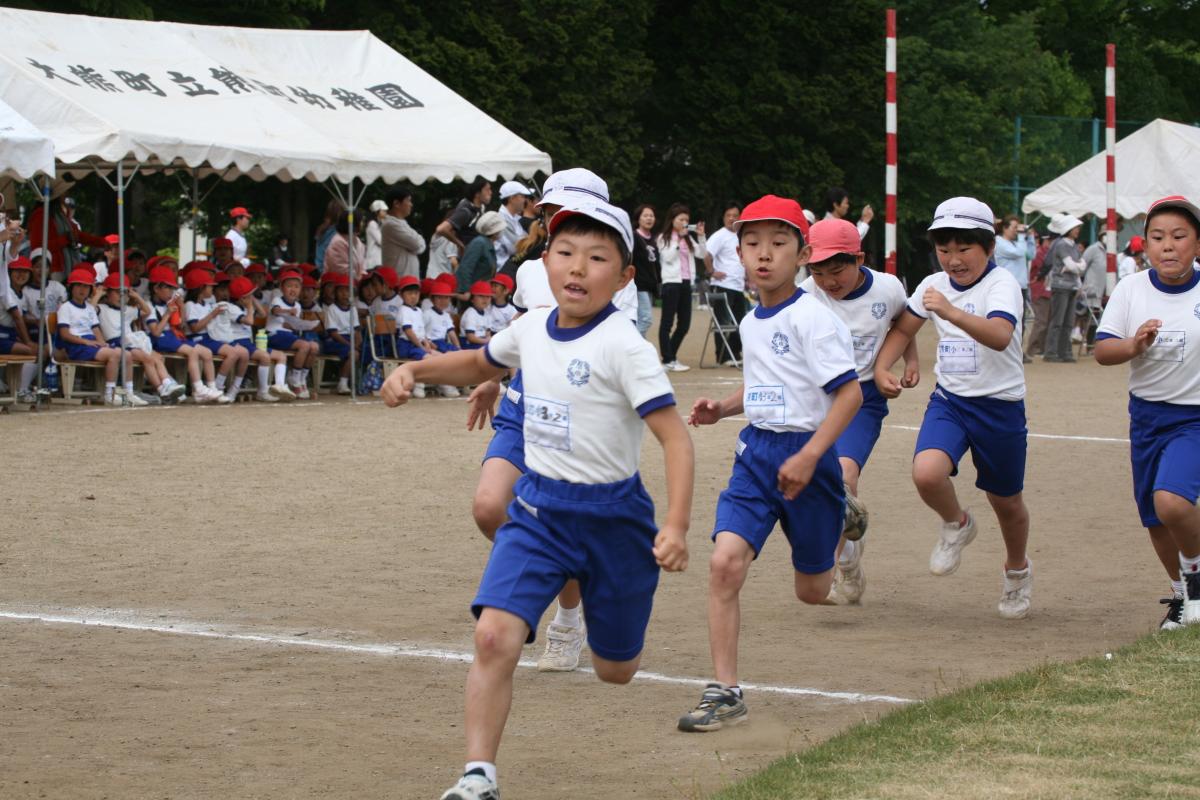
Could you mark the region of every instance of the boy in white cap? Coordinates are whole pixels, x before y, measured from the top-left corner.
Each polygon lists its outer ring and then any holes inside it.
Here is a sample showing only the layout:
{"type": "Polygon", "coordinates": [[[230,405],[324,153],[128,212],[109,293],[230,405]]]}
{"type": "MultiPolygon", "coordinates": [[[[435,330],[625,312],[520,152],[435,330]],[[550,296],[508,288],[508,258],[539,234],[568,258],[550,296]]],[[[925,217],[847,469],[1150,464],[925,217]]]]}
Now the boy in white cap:
{"type": "Polygon", "coordinates": [[[1024,618],[1031,608],[1032,566],[1027,557],[1029,515],[1023,499],[1027,429],[1024,403],[1025,389],[1019,321],[1025,305],[1017,279],[992,261],[995,240],[994,219],[990,207],[973,197],[956,197],[939,204],[928,234],[943,271],[926,277],[908,299],[907,312],[888,333],[876,362],[875,381],[881,393],[890,399],[901,394],[902,382],[889,371],[927,319],[932,318],[939,337],[935,374],[937,378],[917,439],[911,474],[922,500],[942,518],[939,539],[930,557],[930,572],[940,576],[952,574],[960,564],[962,550],[974,539],[978,528],[975,517],[960,505],[950,477],[956,474],[959,461],[969,448],[978,474],[975,486],[984,491],[997,517],[1006,550],[999,615],[1012,619],[1024,618]]]}
{"type": "Polygon", "coordinates": [[[694,466],[691,440],[677,411],[671,387],[653,348],[611,304],[616,291],[632,280],[632,230],[626,212],[603,202],[589,200],[552,217],[545,265],[557,306],[533,309],[480,348],[402,365],[385,381],[381,394],[389,407],[406,403],[415,382],[468,384],[497,378],[511,367],[522,367],[525,387],[525,454],[529,469],[516,485],[509,519],[498,534],[471,610],[476,614],[475,652],[466,687],[467,763],[462,778],[442,796],[444,800],[495,800],[498,796],[495,760],[512,699],[512,677],[524,644],[534,639],[539,619],[569,578],[580,581],[595,672],[604,682],[628,683],[637,670],[660,568],[676,572],[685,569],[694,466]],[[640,483],[638,464],[644,427],[649,427],[664,449],[669,503],[663,528],[655,529],[653,503],[640,483]]]}
{"type": "Polygon", "coordinates": [[[1134,492],[1139,515],[1171,583],[1171,596],[1160,601],[1168,607],[1159,628],[1167,630],[1200,622],[1200,511],[1195,503],[1200,495],[1200,348],[1200,275],[1195,266],[1200,254],[1200,207],[1183,196],[1169,196],[1152,203],[1144,226],[1145,249],[1151,268],[1134,274],[1118,283],[1103,314],[1096,337],[1095,358],[1102,365],[1130,364],[1129,391],[1130,437],[1134,492]]]}
{"type": "Polygon", "coordinates": [[[501,204],[498,212],[506,224],[506,228],[496,243],[497,271],[502,270],[515,253],[517,242],[525,236],[525,231],[520,221],[526,204],[533,191],[519,181],[510,180],[500,186],[500,198],[501,204]]]}
{"type": "MultiPolygon", "coordinates": [[[[865,590],[865,575],[861,564],[865,541],[861,537],[865,530],[866,510],[858,501],[860,476],[881,433],[883,420],[888,414],[887,402],[874,383],[874,370],[879,348],[894,323],[903,316],[907,297],[903,286],[895,276],[865,268],[859,231],[851,221],[834,217],[827,217],[810,227],[808,243],[813,250],[807,265],[810,276],[800,286],[837,315],[850,328],[857,374],[863,396],[863,405],[837,441],[837,451],[846,489],[848,508],[846,530],[838,547],[838,558],[833,587],[827,600],[828,604],[858,604],[865,590]]],[[[916,386],[919,380],[919,363],[914,340],[904,352],[905,368],[902,384],[906,389],[916,386]]]]}

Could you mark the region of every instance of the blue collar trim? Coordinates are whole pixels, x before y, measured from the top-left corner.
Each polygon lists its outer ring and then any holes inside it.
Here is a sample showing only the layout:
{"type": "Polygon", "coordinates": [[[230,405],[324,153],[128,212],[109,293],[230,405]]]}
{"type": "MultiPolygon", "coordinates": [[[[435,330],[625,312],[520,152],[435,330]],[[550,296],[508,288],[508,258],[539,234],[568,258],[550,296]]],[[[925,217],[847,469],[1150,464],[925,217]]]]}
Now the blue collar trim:
{"type": "Polygon", "coordinates": [[[955,291],[964,292],[977,285],[993,270],[997,268],[996,263],[990,259],[983,273],[977,280],[970,284],[965,285],[956,283],[952,278],[948,280],[955,291]]]}
{"type": "Polygon", "coordinates": [[[865,280],[862,285],[844,297],[843,300],[854,300],[866,294],[871,288],[873,284],[873,276],[872,271],[862,265],[859,269],[865,280]]]}
{"type": "Polygon", "coordinates": [[[86,303],[76,303],[73,299],[68,301],[72,305],[78,308],[83,309],[87,308],[86,303]]]}
{"type": "Polygon", "coordinates": [[[1148,270],[1151,283],[1158,290],[1168,294],[1180,294],[1188,292],[1195,287],[1200,281],[1200,271],[1196,271],[1194,264],[1191,269],[1192,274],[1186,283],[1178,285],[1174,285],[1163,283],[1158,275],[1157,270],[1153,269],[1148,270]]]}
{"type": "Polygon", "coordinates": [[[757,306],[754,310],[754,316],[759,319],[768,319],[772,317],[789,306],[795,303],[805,292],[802,288],[797,288],[795,292],[787,299],[776,305],[768,307],[761,305],[757,306]]]}
{"type": "Polygon", "coordinates": [[[584,325],[570,328],[562,328],[557,324],[559,308],[555,307],[548,316],[546,327],[548,335],[554,340],[564,342],[577,340],[591,331],[611,315],[618,310],[611,302],[584,325]]]}

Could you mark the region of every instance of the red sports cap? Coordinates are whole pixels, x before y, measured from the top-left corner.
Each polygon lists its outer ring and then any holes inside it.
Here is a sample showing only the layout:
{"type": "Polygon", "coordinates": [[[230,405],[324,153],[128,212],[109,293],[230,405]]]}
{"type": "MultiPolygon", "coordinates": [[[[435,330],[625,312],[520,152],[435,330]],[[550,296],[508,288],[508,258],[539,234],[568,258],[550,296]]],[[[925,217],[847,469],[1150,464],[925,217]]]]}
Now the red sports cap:
{"type": "Polygon", "coordinates": [[[213,239],[212,245],[214,249],[218,247],[227,247],[232,248],[233,244],[231,240],[227,238],[222,238],[213,239]]]}
{"type": "Polygon", "coordinates": [[[456,292],[456,286],[450,283],[436,280],[433,280],[430,292],[430,296],[453,296],[456,292]]]}
{"type": "Polygon", "coordinates": [[[22,256],[15,259],[8,264],[9,271],[21,270],[32,271],[33,267],[31,261],[27,258],[22,256]]]}
{"type": "Polygon", "coordinates": [[[1144,252],[1144,237],[1136,235],[1130,238],[1129,245],[1131,252],[1136,253],[1144,252]]]}
{"type": "Polygon", "coordinates": [[[95,282],[95,274],[84,268],[76,268],[70,274],[67,281],[68,286],[75,284],[84,284],[89,286],[93,286],[95,282]]]}
{"type": "Polygon", "coordinates": [[[819,263],[839,254],[845,254],[857,257],[862,254],[861,243],[857,228],[854,224],[846,220],[831,217],[817,222],[810,227],[806,240],[813,249],[809,264],[819,263]]]}
{"type": "Polygon", "coordinates": [[[192,290],[207,286],[214,286],[216,283],[213,274],[203,269],[193,269],[184,276],[184,285],[187,290],[192,290]]]}
{"type": "Polygon", "coordinates": [[[247,278],[242,276],[233,279],[230,284],[229,290],[231,298],[236,301],[241,299],[255,290],[254,283],[247,278]]]}
{"type": "Polygon", "coordinates": [[[420,281],[420,290],[422,295],[429,295],[435,286],[436,280],[428,277],[420,281]]]}
{"type": "Polygon", "coordinates": [[[738,221],[734,223],[734,230],[738,231],[743,224],[760,221],[771,220],[779,221],[798,229],[807,242],[810,226],[803,212],[802,206],[795,200],[774,195],[765,195],[744,207],[738,221]]]}
{"type": "Polygon", "coordinates": [[[407,275],[402,277],[398,278],[395,288],[399,291],[403,291],[407,289],[420,287],[420,280],[414,276],[407,275]]]}
{"type": "Polygon", "coordinates": [[[238,206],[232,209],[229,213],[231,218],[246,217],[252,217],[245,207],[238,206]]]}
{"type": "Polygon", "coordinates": [[[481,280],[474,283],[470,288],[470,293],[473,295],[485,295],[490,297],[493,294],[490,282],[481,280]]]}
{"type": "Polygon", "coordinates": [[[245,269],[245,275],[258,274],[267,274],[268,271],[264,264],[253,263],[245,269]]]}
{"type": "Polygon", "coordinates": [[[498,274],[491,279],[491,283],[500,285],[505,287],[507,291],[511,293],[515,289],[515,284],[512,278],[505,274],[498,274]]]}
{"type": "Polygon", "coordinates": [[[318,288],[320,284],[317,279],[306,273],[302,278],[302,287],[307,288],[318,288]]]}
{"type": "Polygon", "coordinates": [[[337,273],[327,273],[322,276],[322,282],[331,284],[335,286],[344,286],[349,287],[350,283],[349,277],[347,274],[337,273]]]}
{"type": "Polygon", "coordinates": [[[109,245],[116,245],[120,243],[120,238],[118,234],[109,234],[104,237],[104,241],[109,245]]]}
{"type": "Polygon", "coordinates": [[[299,272],[290,270],[280,274],[277,280],[280,285],[289,280],[293,280],[300,281],[303,285],[303,277],[299,272]]]}
{"type": "Polygon", "coordinates": [[[151,269],[149,273],[149,279],[152,284],[166,284],[173,287],[178,285],[173,271],[166,267],[158,266],[151,269]]]}
{"type": "MultiPolygon", "coordinates": [[[[102,285],[107,289],[115,290],[120,288],[120,275],[116,272],[108,274],[102,285]]],[[[132,284],[128,274],[125,277],[125,288],[132,288],[132,284]]]]}
{"type": "Polygon", "coordinates": [[[394,289],[397,288],[400,280],[393,268],[389,267],[381,267],[373,271],[373,275],[378,277],[389,287],[394,289]]]}
{"type": "Polygon", "coordinates": [[[218,271],[214,276],[214,280],[216,284],[228,283],[232,280],[228,273],[224,271],[218,271]]]}

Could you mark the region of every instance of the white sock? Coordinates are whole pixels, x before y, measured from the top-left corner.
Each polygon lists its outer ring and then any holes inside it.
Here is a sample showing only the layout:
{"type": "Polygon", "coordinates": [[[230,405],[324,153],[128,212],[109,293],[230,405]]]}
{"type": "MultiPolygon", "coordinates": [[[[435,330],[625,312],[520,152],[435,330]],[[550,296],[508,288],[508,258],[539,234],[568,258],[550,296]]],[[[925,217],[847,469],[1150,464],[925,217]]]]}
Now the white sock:
{"type": "Polygon", "coordinates": [[[1182,580],[1177,581],[1170,581],[1173,597],[1178,598],[1184,598],[1184,585],[1182,580]]]}
{"type": "MultiPolygon", "coordinates": [[[[284,385],[286,382],[287,369],[286,362],[282,364],[275,364],[274,371],[275,381],[276,385],[284,385]]],[[[266,385],[264,381],[264,388],[266,385]]]]}
{"type": "Polygon", "coordinates": [[[581,624],[581,606],[569,609],[565,608],[559,603],[554,621],[555,624],[573,628],[578,628],[581,624]]]}
{"type": "Polygon", "coordinates": [[[300,381],[300,370],[294,368],[287,370],[287,380],[290,385],[297,385],[300,381]]]}
{"type": "Polygon", "coordinates": [[[131,395],[134,394],[134,386],[132,381],[126,381],[124,384],[124,388],[127,395],[131,395]]]}
{"type": "Polygon", "coordinates": [[[482,770],[485,776],[495,784],[497,781],[497,772],[495,764],[490,762],[473,761],[466,764],[464,770],[464,774],[473,770],[482,770]]]}
{"type": "Polygon", "coordinates": [[[114,396],[116,383],[114,382],[105,382],[105,395],[106,399],[110,399],[114,396]]]}
{"type": "Polygon", "coordinates": [[[339,379],[338,388],[348,388],[349,384],[348,382],[348,378],[343,377],[339,379]]]}
{"type": "Polygon", "coordinates": [[[222,391],[224,390],[226,384],[226,380],[227,376],[223,374],[218,374],[215,379],[214,384],[215,388],[222,391]]]}
{"type": "Polygon", "coordinates": [[[22,365],[20,375],[20,391],[29,391],[34,378],[37,376],[38,368],[36,363],[28,363],[22,365]]]}
{"type": "Polygon", "coordinates": [[[848,540],[844,543],[842,551],[838,559],[839,563],[850,563],[853,559],[858,545],[857,541],[848,540]]]}
{"type": "Polygon", "coordinates": [[[258,392],[265,394],[267,391],[270,383],[271,369],[269,365],[257,366],[257,374],[258,392]]]}
{"type": "Polygon", "coordinates": [[[310,370],[308,368],[304,368],[300,370],[300,383],[306,385],[309,375],[310,370]]]}
{"type": "Polygon", "coordinates": [[[240,389],[242,385],[244,380],[244,376],[238,376],[234,378],[232,386],[233,392],[236,393],[240,389]]]}
{"type": "Polygon", "coordinates": [[[1200,556],[1193,558],[1186,558],[1181,553],[1179,557],[1181,570],[1182,573],[1191,573],[1200,572],[1200,556]]]}
{"type": "Polygon", "coordinates": [[[739,699],[743,697],[743,692],[740,686],[735,684],[728,687],[730,691],[734,693],[739,699]]]}

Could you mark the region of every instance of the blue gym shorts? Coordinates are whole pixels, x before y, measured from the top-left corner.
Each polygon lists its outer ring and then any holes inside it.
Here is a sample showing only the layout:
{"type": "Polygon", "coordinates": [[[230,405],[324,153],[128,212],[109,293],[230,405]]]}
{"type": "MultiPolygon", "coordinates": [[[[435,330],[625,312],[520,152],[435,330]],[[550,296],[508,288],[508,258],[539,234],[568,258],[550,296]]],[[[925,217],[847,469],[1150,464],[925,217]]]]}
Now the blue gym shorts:
{"type": "Polygon", "coordinates": [[[93,335],[80,337],[96,343],[93,344],[64,343],[63,348],[66,352],[68,359],[74,361],[93,361],[102,347],[98,341],[97,343],[93,335]]]}
{"type": "Polygon", "coordinates": [[[484,455],[483,461],[493,458],[500,458],[510,462],[523,473],[527,471],[524,454],[524,438],[523,434],[524,412],[522,397],[523,390],[522,373],[518,370],[507,388],[502,391],[498,409],[492,420],[493,436],[484,455]]]}
{"type": "Polygon", "coordinates": [[[14,339],[0,338],[0,355],[6,355],[11,354],[14,346],[18,341],[14,339]]]}
{"type": "Polygon", "coordinates": [[[154,350],[158,352],[169,353],[175,353],[179,351],[180,347],[187,345],[194,345],[199,343],[180,340],[176,334],[169,329],[165,329],[160,336],[151,338],[154,350]]]}
{"type": "Polygon", "coordinates": [[[427,354],[424,349],[414,344],[406,338],[397,338],[397,357],[402,359],[415,360],[422,360],[427,354]]]}
{"type": "Polygon", "coordinates": [[[1142,524],[1147,527],[1162,525],[1154,509],[1154,492],[1159,491],[1171,492],[1194,504],[1200,496],[1200,407],[1145,400],[1129,395],[1131,457],[1135,499],[1142,524]]]}
{"type": "Polygon", "coordinates": [[[281,329],[270,334],[268,338],[268,349],[273,350],[289,351],[300,338],[294,333],[287,330],[281,329]]]}
{"type": "Polygon", "coordinates": [[[990,397],[964,397],[952,394],[938,385],[932,393],[917,439],[915,453],[933,449],[945,452],[953,463],[952,475],[957,475],[960,458],[970,449],[973,463],[977,471],[976,488],[1000,497],[1011,497],[1023,491],[1027,447],[1027,428],[1024,402],[1002,400],[990,397]]]}
{"type": "Polygon", "coordinates": [[[432,343],[438,351],[443,353],[450,352],[454,352],[460,349],[447,340],[449,339],[443,338],[442,339],[432,340],[432,343]]]}
{"type": "Polygon", "coordinates": [[[349,344],[337,341],[330,338],[321,341],[321,351],[323,355],[334,356],[344,360],[350,357],[350,348],[349,344]]]}
{"type": "Polygon", "coordinates": [[[589,647],[597,656],[614,661],[629,661],[641,653],[660,571],[652,552],[655,535],[654,507],[637,474],[623,481],[605,484],[573,484],[527,473],[518,480],[506,522],[498,532],[471,611],[477,618],[485,607],[500,609],[520,617],[530,627],[527,642],[534,642],[540,618],[570,578],[580,580],[589,647]]]}
{"type": "Polygon", "coordinates": [[[778,472],[783,463],[802,448],[812,436],[812,432],[775,432],[747,426],[740,432],[728,487],[719,496],[712,538],[722,531],[731,531],[746,540],[758,556],[778,520],[791,546],[793,569],[804,574],[820,574],[833,568],[835,552],[844,524],[845,496],[841,469],[836,446],[829,448],[818,462],[810,484],[793,500],[787,502],[778,488],[778,472]]]}
{"type": "Polygon", "coordinates": [[[836,443],[839,457],[849,458],[855,462],[861,471],[865,466],[881,433],[883,420],[889,412],[886,398],[881,394],[873,380],[859,382],[864,400],[862,405],[836,443]]]}

